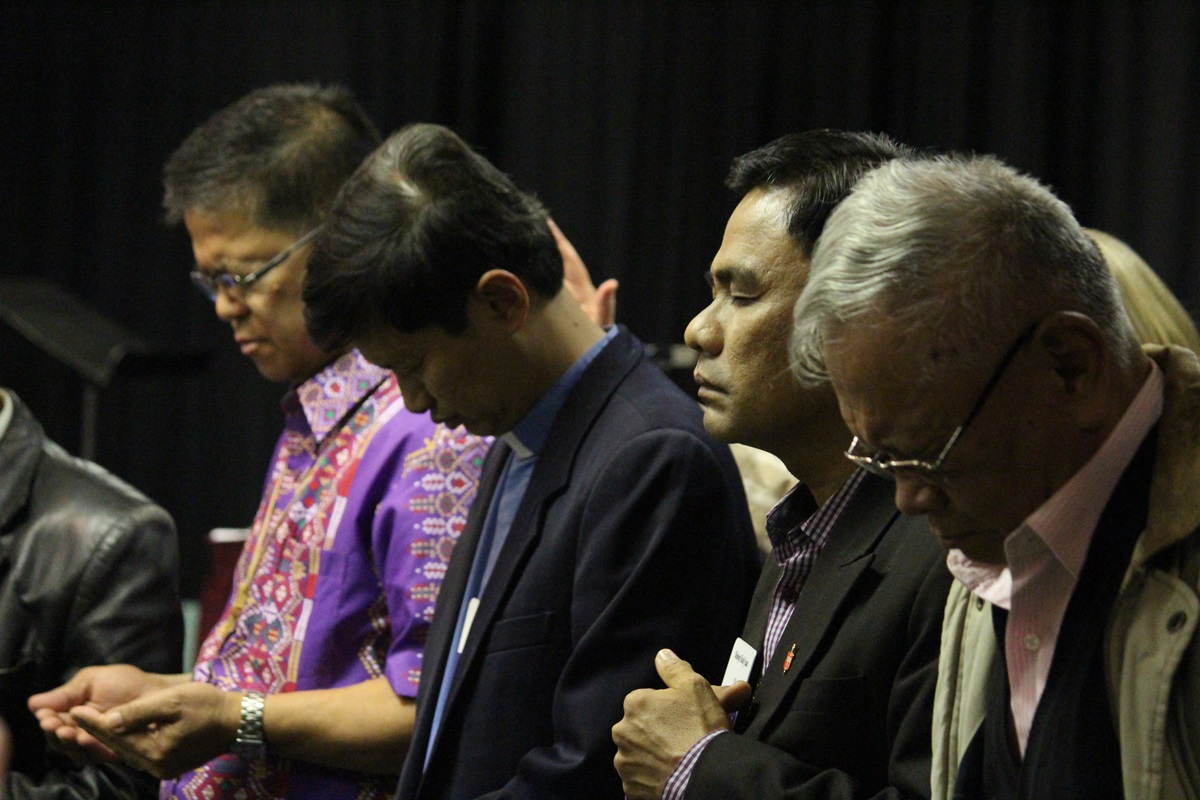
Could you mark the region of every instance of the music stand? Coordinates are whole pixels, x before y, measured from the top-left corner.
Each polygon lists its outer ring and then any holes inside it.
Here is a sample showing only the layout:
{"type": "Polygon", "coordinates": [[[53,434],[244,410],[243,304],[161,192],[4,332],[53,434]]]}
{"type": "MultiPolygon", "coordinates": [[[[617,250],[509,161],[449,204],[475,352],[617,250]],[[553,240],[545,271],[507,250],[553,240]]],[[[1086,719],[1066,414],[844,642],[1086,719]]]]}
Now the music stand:
{"type": "Polygon", "coordinates": [[[95,461],[97,420],[100,390],[108,386],[118,374],[188,372],[200,370],[208,359],[207,353],[152,346],[77,297],[41,278],[0,278],[0,319],[35,346],[70,368],[82,377],[84,386],[81,419],[80,456],[95,461]]]}

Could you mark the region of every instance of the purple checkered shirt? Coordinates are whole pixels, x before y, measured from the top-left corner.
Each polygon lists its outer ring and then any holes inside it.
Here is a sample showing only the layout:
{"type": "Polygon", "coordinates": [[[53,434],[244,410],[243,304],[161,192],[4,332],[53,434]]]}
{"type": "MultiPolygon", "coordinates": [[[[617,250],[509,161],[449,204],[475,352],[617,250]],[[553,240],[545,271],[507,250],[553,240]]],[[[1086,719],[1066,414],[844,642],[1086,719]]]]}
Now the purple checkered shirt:
{"type": "MultiPolygon", "coordinates": [[[[782,571],[774,592],[764,639],[762,662],[764,671],[772,663],[781,638],[817,556],[828,540],[830,532],[841,516],[866,473],[857,469],[823,506],[816,508],[808,489],[802,485],[795,486],[767,515],[766,526],[772,546],[772,554],[782,571]]],[[[713,738],[728,731],[723,730],[710,733],[690,748],[668,778],[660,796],[662,800],[682,800],[695,765],[704,749],[713,738]]]]}

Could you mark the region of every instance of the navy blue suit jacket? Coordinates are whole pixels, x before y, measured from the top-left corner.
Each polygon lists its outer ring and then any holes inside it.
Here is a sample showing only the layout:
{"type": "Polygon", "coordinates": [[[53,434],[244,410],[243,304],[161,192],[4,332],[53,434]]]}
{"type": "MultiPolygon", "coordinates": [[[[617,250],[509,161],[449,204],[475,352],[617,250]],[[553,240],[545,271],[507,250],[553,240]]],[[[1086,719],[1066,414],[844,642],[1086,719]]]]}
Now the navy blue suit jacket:
{"type": "Polygon", "coordinates": [[[645,358],[641,343],[623,329],[588,366],[555,420],[485,590],[457,668],[427,770],[424,766],[434,708],[481,528],[509,448],[498,440],[485,464],[477,497],[443,584],[425,650],[414,735],[398,791],[398,798],[621,798],[621,786],[612,764],[611,727],[621,718],[623,697],[634,689],[661,684],[654,667],[655,652],[668,646],[711,679],[720,680],[732,643],[742,625],[759,564],[739,476],[727,448],[705,434],[698,406],[645,358]]]}

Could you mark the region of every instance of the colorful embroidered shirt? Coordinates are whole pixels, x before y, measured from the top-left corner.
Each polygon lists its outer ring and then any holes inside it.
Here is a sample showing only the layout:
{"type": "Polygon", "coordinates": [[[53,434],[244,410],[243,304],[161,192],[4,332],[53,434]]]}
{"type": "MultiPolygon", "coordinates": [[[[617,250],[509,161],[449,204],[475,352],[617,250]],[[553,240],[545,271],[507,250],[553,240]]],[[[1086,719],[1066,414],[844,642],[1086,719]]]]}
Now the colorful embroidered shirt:
{"type": "MultiPolygon", "coordinates": [[[[272,693],[347,686],[384,676],[399,696],[416,697],[425,635],[445,569],[474,495],[488,442],[406,411],[392,373],[371,365],[354,350],[287,394],[283,402],[286,420],[265,485],[262,501],[236,570],[230,601],[218,623],[201,646],[193,678],[227,690],[272,693]]],[[[249,764],[229,753],[162,786],[162,798],[321,798],[355,800],[392,797],[396,777],[362,775],[279,758],[271,753],[268,733],[267,759],[249,764]]]]}

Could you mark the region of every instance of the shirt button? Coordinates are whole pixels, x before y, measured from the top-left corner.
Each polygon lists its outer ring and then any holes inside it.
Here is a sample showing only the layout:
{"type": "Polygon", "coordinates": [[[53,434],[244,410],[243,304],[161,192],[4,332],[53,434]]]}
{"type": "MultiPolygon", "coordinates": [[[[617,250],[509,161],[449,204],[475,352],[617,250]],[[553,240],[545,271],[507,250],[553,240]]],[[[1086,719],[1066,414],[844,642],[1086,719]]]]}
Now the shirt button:
{"type": "Polygon", "coordinates": [[[1040,647],[1040,638],[1035,634],[1029,634],[1024,637],[1023,643],[1026,649],[1032,652],[1036,652],[1040,647]]]}
{"type": "Polygon", "coordinates": [[[797,601],[799,593],[793,588],[788,587],[781,590],[781,599],[788,604],[793,604],[797,601]]]}

